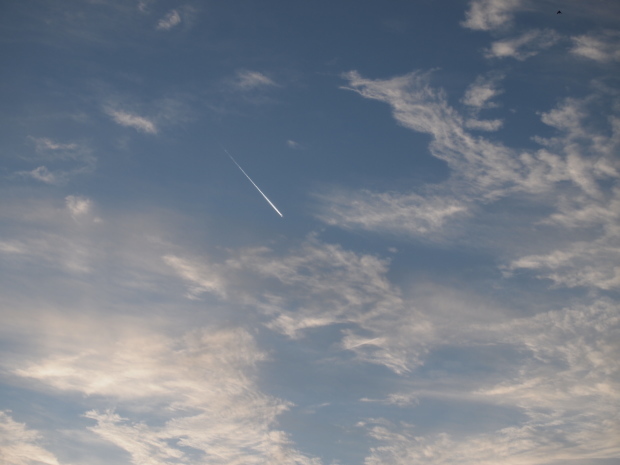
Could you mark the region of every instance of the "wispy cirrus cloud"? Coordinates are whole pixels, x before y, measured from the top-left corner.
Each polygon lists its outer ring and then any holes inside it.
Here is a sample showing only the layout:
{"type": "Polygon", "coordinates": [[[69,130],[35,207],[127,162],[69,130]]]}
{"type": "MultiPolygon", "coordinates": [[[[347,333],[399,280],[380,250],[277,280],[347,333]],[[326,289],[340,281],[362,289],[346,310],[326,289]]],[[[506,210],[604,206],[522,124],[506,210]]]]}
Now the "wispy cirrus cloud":
{"type": "Polygon", "coordinates": [[[502,94],[503,90],[499,86],[499,82],[505,77],[501,74],[494,73],[484,76],[478,76],[474,82],[468,87],[461,101],[465,105],[470,108],[470,116],[465,122],[465,127],[476,130],[489,131],[495,131],[501,128],[503,124],[502,119],[483,120],[479,119],[479,113],[484,109],[498,108],[499,104],[493,100],[498,96],[502,94]]]}
{"type": "Polygon", "coordinates": [[[287,146],[292,149],[303,149],[304,147],[299,143],[293,140],[290,140],[290,139],[286,141],[287,146]]]}
{"type": "MultiPolygon", "coordinates": [[[[216,261],[162,242],[145,247],[138,223],[109,225],[116,231],[114,245],[88,257],[94,281],[110,274],[110,263],[117,254],[123,259],[121,268],[148,277],[164,276],[143,310],[154,316],[147,325],[142,317],[131,318],[124,303],[113,316],[114,298],[98,308],[51,311],[47,307],[40,318],[20,316],[37,349],[3,366],[19,379],[37,383],[38,388],[80,396],[86,420],[92,421],[89,432],[126,452],[136,461],[193,463],[201,459],[224,465],[234,462],[314,465],[321,462],[302,453],[276,421],[292,404],[259,389],[258,375],[267,355],[251,331],[229,324],[182,326],[177,317],[190,300],[174,297],[173,275],[186,283],[193,299],[209,292],[232,309],[242,306],[245,316],[257,314],[264,326],[296,340],[327,327],[339,327],[336,347],[355,356],[354,361],[385,367],[405,381],[378,403],[416,409],[430,399],[460,399],[472,405],[516,411],[512,426],[478,431],[448,429],[438,436],[394,423],[362,424],[378,442],[367,459],[367,463],[409,463],[414,459],[450,464],[457,456],[467,463],[484,463],[494,456],[517,465],[520,456],[538,464],[541,449],[557,460],[565,456],[606,458],[618,452],[613,440],[618,426],[614,411],[607,407],[614,402],[617,364],[601,363],[617,351],[617,307],[605,300],[528,317],[511,318],[494,304],[423,283],[408,291],[390,281],[390,261],[369,253],[360,253],[312,237],[286,251],[263,248],[238,248],[216,261]],[[452,350],[462,353],[474,351],[478,376],[465,369],[433,369],[433,353],[452,350]],[[156,308],[165,300],[175,309],[175,322],[167,321],[156,308]],[[138,234],[141,241],[127,245],[123,230],[138,234]],[[508,352],[504,359],[494,354],[508,352]],[[424,457],[425,447],[433,453],[424,457]]],[[[65,219],[53,212],[44,217],[78,237],[90,234],[97,244],[97,230],[84,230],[68,220],[72,204],[64,199],[65,219]]],[[[154,234],[153,228],[144,227],[142,234],[154,234]]],[[[69,241],[64,247],[68,251],[76,249],[69,241]]],[[[87,276],[80,272],[80,288],[87,276]]]]}
{"type": "Polygon", "coordinates": [[[565,249],[556,250],[546,254],[524,256],[510,263],[509,269],[538,270],[538,277],[552,280],[557,285],[568,287],[590,287],[608,290],[620,288],[620,269],[617,265],[620,255],[620,242],[617,237],[612,240],[608,237],[592,242],[581,242],[572,244],[565,249]]]}
{"type": "Polygon", "coordinates": [[[140,132],[151,134],[158,134],[158,129],[154,121],[146,117],[141,116],[137,114],[118,109],[107,108],[106,113],[119,125],[135,129],[140,132]]]}
{"type": "Polygon", "coordinates": [[[257,379],[261,364],[268,358],[251,332],[230,322],[231,310],[256,298],[248,291],[231,298],[219,291],[237,288],[236,267],[222,263],[210,264],[201,259],[184,260],[178,246],[153,238],[159,232],[135,217],[124,223],[118,218],[104,216],[106,222],[90,225],[83,221],[69,221],[73,216],[81,220],[92,214],[94,200],[75,194],[53,202],[47,199],[29,203],[3,204],[2,220],[11,218],[15,228],[0,245],[3,264],[10,264],[13,275],[29,276],[32,269],[57,277],[49,287],[34,281],[37,292],[24,299],[20,290],[0,293],[7,323],[0,330],[4,341],[22,335],[20,350],[0,362],[5,378],[27,380],[41,391],[60,392],[68,399],[78,396],[85,401],[79,405],[91,429],[80,430],[84,437],[70,439],[77,450],[88,446],[81,441],[106,442],[127,454],[133,462],[166,463],[193,463],[200,461],[224,465],[235,463],[290,465],[317,465],[321,462],[300,452],[287,433],[278,427],[278,417],[292,406],[288,401],[261,392],[257,379]],[[187,321],[181,315],[196,303],[184,297],[182,287],[175,284],[177,276],[198,296],[207,291],[230,303],[224,323],[209,310],[203,315],[214,324],[201,324],[195,314],[187,321]],[[128,294],[139,296],[136,305],[117,304],[128,294]],[[161,311],[161,306],[172,305],[174,318],[161,311]],[[71,295],[63,305],[55,297],[71,295]],[[93,303],[79,304],[80,296],[93,303]],[[113,244],[108,242],[112,230],[113,244]],[[142,319],[148,313],[148,324],[142,319]]]}
{"type": "Polygon", "coordinates": [[[14,173],[17,175],[31,178],[50,185],[63,185],[76,176],[92,173],[95,169],[97,160],[89,146],[84,143],[72,142],[66,143],[60,142],[44,137],[28,137],[35,147],[35,153],[24,158],[25,160],[40,163],[46,163],[31,170],[24,170],[14,173]]]}
{"type": "Polygon", "coordinates": [[[272,87],[277,86],[276,82],[266,75],[257,71],[239,70],[232,82],[233,86],[243,91],[247,91],[255,89],[272,87]]]}
{"type": "MultiPolygon", "coordinates": [[[[398,465],[415,462],[450,465],[458,463],[491,465],[499,461],[509,464],[540,464],[565,460],[610,459],[617,457],[620,451],[617,435],[620,430],[617,407],[609,409],[609,405],[618,405],[617,387],[620,380],[620,366],[611,360],[619,348],[617,340],[620,329],[616,306],[607,301],[598,301],[591,305],[548,312],[529,318],[518,319],[497,325],[481,325],[473,335],[485,344],[513,344],[516,349],[532,354],[521,359],[517,377],[494,385],[482,386],[471,391],[461,388],[457,395],[450,383],[436,383],[433,389],[416,389],[414,380],[412,390],[398,395],[418,399],[412,408],[434,398],[461,396],[468,401],[483,405],[494,404],[523,412],[525,417],[510,426],[478,433],[455,429],[429,435],[421,434],[416,425],[398,424],[382,419],[373,419],[360,423],[380,445],[373,448],[366,462],[373,464],[390,463],[398,465]]],[[[472,337],[465,332],[453,336],[464,350],[463,338],[472,337]]],[[[453,383],[459,384],[458,375],[453,383]]]]}
{"type": "Polygon", "coordinates": [[[469,8],[466,12],[466,19],[460,24],[464,27],[475,30],[492,30],[500,28],[508,24],[512,19],[514,15],[526,1],[522,0],[471,0],[469,4],[469,8]]]}
{"type": "Polygon", "coordinates": [[[424,196],[413,193],[384,192],[380,193],[367,190],[352,192],[334,190],[315,194],[315,198],[327,206],[317,213],[317,217],[327,224],[350,229],[361,229],[406,235],[413,234],[423,236],[434,234],[441,235],[447,223],[468,215],[468,205],[455,198],[441,194],[424,196]]]}
{"type": "Polygon", "coordinates": [[[620,34],[616,31],[611,31],[607,30],[599,33],[590,33],[572,37],[573,47],[570,51],[572,54],[602,63],[616,62],[620,61],[620,34]]]}
{"type": "Polygon", "coordinates": [[[174,9],[169,12],[161,19],[159,21],[157,25],[157,30],[169,30],[179,25],[182,20],[180,15],[177,10],[174,9]]]}
{"type": "Polygon", "coordinates": [[[517,37],[496,41],[491,44],[490,48],[485,51],[486,58],[513,58],[522,61],[536,55],[541,51],[550,47],[557,43],[560,39],[559,34],[552,30],[532,30],[524,33],[517,37]]]}
{"type": "Polygon", "coordinates": [[[56,184],[60,184],[66,181],[66,175],[63,173],[54,173],[49,171],[47,167],[43,166],[40,166],[30,171],[21,171],[17,173],[23,176],[27,176],[39,181],[49,184],[55,185],[56,184]]]}
{"type": "Polygon", "coordinates": [[[191,260],[173,255],[166,255],[162,257],[164,262],[174,270],[176,274],[189,284],[188,297],[195,298],[206,292],[210,292],[220,296],[224,296],[226,292],[226,285],[221,274],[221,268],[216,265],[209,266],[204,260],[191,260]]]}
{"type": "Polygon", "coordinates": [[[74,218],[82,216],[87,214],[90,212],[93,203],[92,200],[86,197],[80,196],[69,195],[65,199],[67,207],[74,218]]]}
{"type": "Polygon", "coordinates": [[[468,87],[461,101],[466,105],[475,109],[495,108],[499,105],[493,101],[494,98],[502,94],[503,90],[499,88],[499,82],[503,79],[504,75],[495,74],[491,75],[483,76],[478,76],[474,82],[468,87]]]}
{"type": "Polygon", "coordinates": [[[48,465],[59,465],[58,459],[41,445],[41,436],[37,431],[27,428],[25,424],[17,422],[6,412],[0,411],[0,457],[4,463],[14,465],[30,465],[34,463],[48,465]]]}
{"type": "Polygon", "coordinates": [[[207,328],[196,329],[176,339],[135,327],[123,330],[124,337],[109,340],[105,337],[87,340],[74,339],[73,353],[53,354],[16,370],[15,375],[32,379],[65,392],[76,392],[91,396],[103,396],[114,399],[114,404],[133,413],[130,418],[109,410],[90,410],[83,415],[95,422],[90,431],[130,454],[134,463],[168,463],[170,459],[180,463],[190,463],[197,458],[222,465],[237,461],[250,464],[271,463],[278,465],[318,465],[320,461],[305,456],[296,450],[286,434],[274,428],[277,416],[289,408],[288,402],[260,393],[255,380],[256,365],[266,358],[248,332],[241,329],[218,330],[207,328]]]}
{"type": "MultiPolygon", "coordinates": [[[[484,213],[478,208],[509,198],[519,198],[523,195],[533,195],[551,207],[550,216],[531,219],[552,229],[562,215],[565,221],[570,210],[575,215],[587,216],[614,206],[606,181],[620,177],[620,167],[614,156],[620,143],[620,125],[613,116],[607,120],[607,127],[593,126],[588,115],[605,105],[606,95],[598,90],[583,99],[567,98],[549,111],[540,114],[541,121],[557,131],[556,137],[533,137],[542,147],[537,150],[520,150],[471,134],[470,122],[449,105],[443,92],[430,87],[427,74],[415,73],[386,80],[366,80],[354,71],[345,75],[350,89],[369,99],[383,101],[389,104],[398,123],[417,132],[430,134],[433,138],[429,148],[431,154],[447,162],[452,171],[452,177],[440,185],[425,188],[416,193],[352,191],[344,192],[336,190],[318,195],[323,206],[316,215],[328,224],[348,229],[361,229],[428,238],[435,240],[445,237],[442,233],[459,218],[467,218],[469,212],[484,213]]],[[[617,286],[617,272],[612,264],[617,245],[615,228],[601,222],[585,225],[583,240],[578,235],[552,250],[526,252],[529,248],[517,243],[511,245],[520,256],[509,259],[509,270],[524,269],[535,270],[563,286],[590,286],[602,289],[611,289],[617,286]]],[[[473,89],[481,89],[485,92],[467,94],[466,101],[481,106],[488,105],[486,96],[495,94],[493,90],[475,83],[473,89]]]]}

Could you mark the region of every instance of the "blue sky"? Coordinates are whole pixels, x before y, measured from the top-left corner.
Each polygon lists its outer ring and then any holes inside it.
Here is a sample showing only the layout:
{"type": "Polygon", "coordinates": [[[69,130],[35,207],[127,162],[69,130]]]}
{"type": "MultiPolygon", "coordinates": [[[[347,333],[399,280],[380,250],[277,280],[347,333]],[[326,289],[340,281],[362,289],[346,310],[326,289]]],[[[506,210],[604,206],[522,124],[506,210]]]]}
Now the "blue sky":
{"type": "Polygon", "coordinates": [[[68,0],[3,3],[0,9],[1,178],[0,191],[0,460],[11,465],[102,465],[107,464],[440,465],[612,465],[620,460],[620,186],[619,3],[606,0],[556,2],[521,0],[354,2],[261,1],[68,0]],[[227,150],[283,215],[279,216],[226,154],[227,150]]]}

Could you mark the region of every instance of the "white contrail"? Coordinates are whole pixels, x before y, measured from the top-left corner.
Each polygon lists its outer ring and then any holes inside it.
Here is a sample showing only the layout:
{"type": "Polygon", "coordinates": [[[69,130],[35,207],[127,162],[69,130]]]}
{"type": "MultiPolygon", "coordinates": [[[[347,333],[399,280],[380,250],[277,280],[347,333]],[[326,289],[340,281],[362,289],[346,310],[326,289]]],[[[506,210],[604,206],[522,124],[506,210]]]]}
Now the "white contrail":
{"type": "Polygon", "coordinates": [[[248,179],[260,193],[264,198],[280,216],[281,217],[283,217],[283,215],[261,190],[252,180],[249,176],[236,161],[228,151],[222,146],[222,148],[224,151],[231,159],[235,164],[248,179]]]}

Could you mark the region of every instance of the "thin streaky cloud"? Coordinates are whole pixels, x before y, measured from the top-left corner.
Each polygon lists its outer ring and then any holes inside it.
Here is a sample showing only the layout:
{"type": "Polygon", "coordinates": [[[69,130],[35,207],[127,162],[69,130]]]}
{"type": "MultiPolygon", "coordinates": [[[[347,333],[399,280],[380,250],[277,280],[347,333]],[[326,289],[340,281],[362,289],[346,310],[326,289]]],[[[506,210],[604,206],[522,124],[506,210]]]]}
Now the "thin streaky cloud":
{"type": "Polygon", "coordinates": [[[39,138],[31,137],[31,138],[35,143],[37,151],[42,151],[44,152],[49,150],[56,151],[72,151],[78,149],[78,144],[74,143],[59,143],[52,140],[48,138],[43,137],[39,138]]]}
{"type": "Polygon", "coordinates": [[[470,119],[465,120],[465,127],[475,130],[489,131],[490,132],[499,130],[503,126],[504,122],[500,119],[488,120],[470,119]]]}
{"type": "MultiPolygon", "coordinates": [[[[275,465],[319,465],[321,461],[301,454],[286,433],[275,428],[278,416],[291,407],[290,403],[262,393],[256,384],[256,367],[266,358],[249,332],[239,328],[222,329],[201,328],[190,331],[176,338],[134,324],[127,326],[125,321],[123,329],[110,338],[104,334],[87,338],[72,336],[62,351],[53,351],[45,358],[16,370],[18,375],[42,382],[50,388],[92,396],[103,396],[113,399],[114,404],[133,415],[123,417],[112,409],[93,409],[84,413],[84,417],[95,422],[88,429],[103,439],[127,452],[135,463],[167,463],[171,460],[191,463],[192,451],[198,452],[207,462],[219,465],[234,463],[271,463],[275,465]],[[150,411],[149,420],[139,420],[134,412],[150,411]]],[[[99,327],[106,322],[91,321],[99,327]]],[[[120,324],[108,321],[112,326],[120,324]]]]}
{"type": "Polygon", "coordinates": [[[169,30],[180,24],[182,20],[180,15],[177,10],[172,10],[166,14],[158,23],[157,28],[159,30],[169,30]]]}
{"type": "Polygon", "coordinates": [[[389,192],[381,193],[364,190],[355,192],[337,191],[320,193],[314,196],[325,206],[316,216],[326,223],[349,229],[362,229],[387,232],[421,235],[436,235],[438,239],[446,223],[468,215],[468,204],[447,196],[424,196],[413,193],[402,193],[389,192]]]}
{"type": "Polygon", "coordinates": [[[30,465],[34,463],[48,465],[60,465],[58,459],[50,452],[40,445],[41,436],[37,431],[30,429],[23,423],[17,422],[6,412],[0,411],[0,458],[2,462],[8,465],[30,465]]]}
{"type": "Polygon", "coordinates": [[[44,183],[53,185],[60,184],[64,181],[63,177],[59,175],[49,171],[47,167],[43,166],[40,166],[30,171],[21,171],[17,173],[23,176],[27,176],[44,183]]]}
{"type": "Polygon", "coordinates": [[[485,31],[498,29],[504,26],[510,22],[515,14],[525,2],[524,0],[471,0],[469,4],[469,9],[465,14],[466,18],[461,24],[463,27],[475,30],[485,30],[485,31]]]}
{"type": "Polygon", "coordinates": [[[242,90],[250,90],[259,88],[272,87],[278,85],[273,80],[264,74],[257,71],[242,70],[237,72],[237,76],[233,82],[234,86],[242,90]]]}
{"type": "Polygon", "coordinates": [[[86,215],[90,212],[93,203],[92,200],[86,197],[70,195],[65,198],[66,205],[70,212],[73,217],[75,218],[86,215]]]}
{"type": "Polygon", "coordinates": [[[542,50],[547,49],[557,43],[560,39],[559,34],[552,30],[531,30],[517,37],[496,41],[492,43],[490,48],[485,51],[485,58],[513,58],[520,61],[523,61],[538,54],[542,50]]]}
{"type": "Polygon", "coordinates": [[[158,130],[154,122],[147,118],[136,114],[120,110],[108,109],[106,112],[117,124],[135,129],[141,132],[152,134],[157,134],[158,130]]]}
{"type": "Polygon", "coordinates": [[[218,267],[214,265],[209,266],[204,260],[196,262],[173,255],[166,255],[161,259],[175,271],[177,275],[190,284],[189,289],[189,294],[190,298],[197,298],[202,294],[206,292],[211,292],[222,297],[226,295],[226,289],[225,282],[222,278],[218,267]]]}
{"type": "Polygon", "coordinates": [[[620,33],[616,31],[605,31],[601,33],[590,33],[578,36],[572,37],[573,47],[570,51],[572,54],[602,63],[620,62],[620,33]]]}
{"type": "Polygon", "coordinates": [[[493,75],[489,76],[479,76],[467,89],[461,101],[466,105],[475,108],[473,109],[494,108],[498,106],[498,104],[492,100],[503,93],[504,91],[499,88],[499,83],[504,76],[502,75],[493,75]]]}

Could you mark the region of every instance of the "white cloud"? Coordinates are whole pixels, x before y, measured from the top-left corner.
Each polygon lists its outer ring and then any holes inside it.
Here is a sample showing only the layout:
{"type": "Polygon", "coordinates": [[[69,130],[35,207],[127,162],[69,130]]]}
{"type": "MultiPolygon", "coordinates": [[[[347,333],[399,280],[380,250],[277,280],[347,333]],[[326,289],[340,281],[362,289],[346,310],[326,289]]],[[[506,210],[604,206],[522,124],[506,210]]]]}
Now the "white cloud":
{"type": "Polygon", "coordinates": [[[157,29],[160,30],[169,30],[181,23],[181,17],[178,11],[173,9],[169,12],[158,22],[157,29]]]}
{"type": "Polygon", "coordinates": [[[503,90],[499,88],[499,82],[505,76],[497,74],[492,74],[485,76],[478,76],[474,82],[468,87],[462,99],[462,103],[469,107],[471,117],[465,120],[464,126],[470,129],[488,131],[496,131],[503,125],[503,121],[499,119],[487,120],[480,120],[478,116],[481,110],[486,109],[499,107],[498,103],[493,102],[494,98],[503,93],[503,90]]]}
{"type": "Polygon", "coordinates": [[[464,27],[476,30],[492,30],[500,28],[510,22],[515,14],[520,8],[524,2],[523,0],[471,0],[469,4],[469,9],[466,13],[466,19],[460,24],[464,27]]]}
{"type": "Polygon", "coordinates": [[[620,61],[620,34],[616,31],[605,31],[602,33],[592,33],[571,37],[574,45],[570,52],[573,54],[603,63],[614,62],[620,61]]]}
{"type": "Polygon", "coordinates": [[[80,148],[77,143],[59,143],[52,140],[48,138],[31,138],[35,143],[37,150],[41,152],[45,152],[49,150],[54,151],[74,151],[80,148]]]}
{"type": "Polygon", "coordinates": [[[475,130],[489,131],[490,132],[499,130],[503,125],[503,121],[499,119],[489,120],[467,119],[465,122],[465,127],[475,130]]]}
{"type": "Polygon", "coordinates": [[[17,375],[37,380],[56,389],[79,392],[91,396],[103,396],[113,399],[113,403],[128,412],[129,417],[110,411],[91,410],[84,415],[97,423],[90,430],[130,454],[133,463],[167,464],[171,459],[177,463],[191,463],[198,458],[209,463],[225,465],[233,463],[288,465],[319,465],[319,461],[307,457],[297,451],[286,434],[274,428],[277,416],[289,407],[288,403],[261,393],[255,384],[256,364],[265,359],[249,332],[241,329],[198,329],[176,338],[133,327],[124,329],[111,338],[98,336],[74,346],[71,354],[53,354],[15,371],[17,375]]]}
{"type": "Polygon", "coordinates": [[[162,258],[166,264],[174,269],[177,275],[189,283],[189,296],[193,299],[206,292],[211,292],[220,296],[226,296],[225,283],[213,265],[209,266],[201,261],[192,261],[173,255],[167,255],[162,258]]]}
{"type": "Polygon", "coordinates": [[[491,108],[499,106],[491,100],[503,93],[503,90],[499,89],[498,85],[503,76],[499,75],[493,75],[491,76],[478,76],[474,82],[468,87],[462,100],[463,103],[476,109],[491,108]]]}
{"type": "Polygon", "coordinates": [[[47,138],[28,137],[34,143],[36,154],[24,158],[27,160],[40,162],[44,161],[46,165],[42,165],[30,171],[26,170],[19,171],[14,174],[32,178],[47,184],[56,185],[61,185],[67,183],[73,176],[92,173],[95,169],[96,159],[92,154],[91,148],[83,144],[75,142],[67,143],[60,143],[47,138]]]}
{"type": "MultiPolygon", "coordinates": [[[[365,191],[323,193],[318,196],[322,204],[317,216],[328,224],[348,229],[361,229],[436,239],[455,233],[456,219],[485,213],[480,209],[503,198],[521,198],[520,194],[533,195],[552,209],[547,218],[534,217],[528,221],[547,225],[552,236],[553,227],[575,223],[577,218],[606,218],[607,223],[582,223],[584,238],[578,236],[556,243],[553,251],[536,249],[534,244],[513,244],[521,258],[512,258],[507,270],[530,269],[562,286],[587,286],[607,290],[617,288],[620,272],[615,264],[618,256],[618,233],[611,223],[617,224],[617,217],[603,213],[617,208],[614,194],[610,196],[608,180],[620,178],[620,166],[616,156],[620,143],[620,121],[614,117],[607,118],[607,126],[593,125],[590,115],[597,112],[610,96],[598,91],[582,99],[567,98],[549,111],[541,114],[541,121],[557,130],[557,135],[549,138],[534,138],[543,148],[536,150],[516,150],[494,141],[472,135],[468,129],[496,129],[496,122],[485,128],[463,117],[448,105],[445,94],[428,86],[428,75],[414,73],[385,80],[365,80],[356,71],[346,74],[351,89],[366,98],[383,101],[389,104],[398,123],[415,131],[430,134],[433,139],[430,145],[430,154],[447,162],[452,171],[451,177],[444,183],[424,189],[425,194],[392,192],[380,193],[365,191]]],[[[491,92],[471,92],[465,99],[473,104],[486,105],[491,92]]],[[[510,257],[511,251],[505,245],[502,253],[510,257]]],[[[473,88],[485,88],[483,84],[475,83],[473,88]]]]}
{"type": "Polygon", "coordinates": [[[244,91],[249,90],[260,88],[276,86],[277,84],[270,78],[264,74],[259,72],[255,71],[242,70],[237,72],[237,76],[233,83],[235,87],[244,91]]]}
{"type": "Polygon", "coordinates": [[[440,235],[446,223],[460,217],[466,216],[468,212],[468,205],[450,196],[422,196],[414,193],[402,194],[395,192],[378,193],[365,190],[352,192],[339,191],[317,194],[315,195],[325,206],[317,215],[319,219],[328,224],[350,229],[361,229],[409,235],[409,234],[426,236],[434,234],[440,235]]]}
{"type": "Polygon", "coordinates": [[[25,176],[29,176],[39,181],[43,182],[47,184],[59,184],[64,181],[64,177],[57,174],[51,172],[44,166],[40,166],[31,171],[21,171],[17,173],[25,176]]]}
{"type": "Polygon", "coordinates": [[[138,8],[140,12],[145,13],[147,12],[149,8],[149,4],[153,2],[155,0],[139,0],[138,3],[138,8]]]}
{"type": "Polygon", "coordinates": [[[497,41],[492,43],[490,49],[486,50],[485,55],[488,58],[514,58],[521,61],[536,55],[542,50],[550,47],[559,41],[560,37],[554,30],[532,30],[514,38],[497,41]]]}
{"type": "Polygon", "coordinates": [[[298,149],[303,148],[299,143],[293,140],[287,140],[287,146],[290,148],[294,149],[298,149]]]}
{"type": "MultiPolygon", "coordinates": [[[[364,463],[403,465],[413,463],[491,465],[499,462],[511,465],[532,465],[572,460],[617,458],[620,454],[619,390],[620,384],[620,367],[616,355],[620,349],[620,319],[617,306],[605,301],[598,301],[589,306],[546,312],[533,317],[516,319],[505,323],[479,326],[477,333],[453,334],[451,339],[464,348],[481,343],[491,347],[495,344],[511,344],[518,350],[527,354],[517,365],[514,377],[468,392],[467,382],[460,385],[455,398],[519,410],[522,415],[514,425],[475,433],[468,428],[450,433],[444,432],[429,435],[421,434],[417,425],[395,424],[385,420],[371,420],[360,423],[378,443],[364,463]],[[477,338],[464,343],[463,338],[473,335],[477,338]]],[[[407,398],[418,398],[422,406],[428,397],[440,398],[445,387],[439,380],[424,392],[411,391],[399,394],[407,398]]],[[[452,331],[459,331],[458,326],[452,325],[452,331]]],[[[453,385],[459,385],[458,376],[453,385]]],[[[411,384],[416,385],[415,376],[411,384]]]]}
{"type": "Polygon", "coordinates": [[[92,200],[85,197],[69,195],[70,196],[65,197],[65,203],[71,214],[75,218],[85,215],[89,213],[92,207],[92,200]]]}
{"type": "Polygon", "coordinates": [[[542,254],[525,256],[511,262],[508,269],[512,270],[519,269],[539,270],[539,277],[552,280],[555,284],[568,287],[578,287],[582,286],[598,288],[603,290],[620,289],[620,235],[618,230],[613,236],[606,235],[593,241],[574,242],[565,248],[542,254]]]}
{"type": "Polygon", "coordinates": [[[0,461],[5,464],[10,465],[60,465],[57,459],[52,453],[48,451],[40,445],[41,439],[41,435],[36,431],[26,428],[26,425],[15,421],[5,412],[0,411],[0,461]]]}
{"type": "Polygon", "coordinates": [[[467,194],[463,193],[458,197],[473,196],[496,197],[509,186],[522,183],[522,178],[527,175],[523,167],[518,161],[513,150],[499,143],[473,136],[464,130],[465,120],[455,109],[448,105],[445,93],[441,90],[432,89],[428,82],[428,75],[416,72],[386,80],[371,80],[363,78],[356,72],[351,72],[344,75],[349,82],[349,89],[359,93],[363,97],[388,103],[392,108],[394,118],[403,126],[418,132],[427,133],[434,137],[429,149],[434,156],[447,162],[456,175],[465,177],[469,185],[467,194]]]}
{"type": "Polygon", "coordinates": [[[147,118],[131,113],[120,110],[107,109],[106,112],[115,122],[123,126],[133,128],[139,131],[151,134],[157,134],[158,130],[154,122],[147,118]]]}
{"type": "MultiPolygon", "coordinates": [[[[567,155],[558,155],[545,149],[534,152],[518,151],[500,143],[471,135],[465,130],[466,120],[448,104],[444,92],[429,87],[427,74],[414,73],[385,80],[371,80],[362,78],[356,71],[345,74],[351,86],[347,88],[359,93],[363,97],[388,103],[392,108],[394,118],[402,125],[417,132],[430,134],[434,138],[429,147],[431,154],[447,163],[453,171],[453,178],[447,186],[461,190],[449,193],[463,202],[473,199],[493,200],[512,192],[523,191],[533,193],[549,191],[554,188],[554,183],[561,181],[571,181],[584,190],[590,189],[586,177],[601,177],[603,173],[586,173],[585,168],[592,165],[587,159],[607,148],[607,141],[616,140],[602,135],[595,138],[597,152],[593,153],[587,145],[583,155],[573,143],[567,155]],[[460,179],[468,183],[461,187],[460,179]]],[[[576,137],[577,121],[565,122],[565,118],[554,110],[542,116],[543,122],[554,125],[563,131],[570,132],[569,138],[576,137]]],[[[567,151],[569,144],[565,135],[551,139],[536,139],[556,152],[567,151]]],[[[561,105],[562,115],[575,111],[586,103],[569,99],[561,105]]]]}

